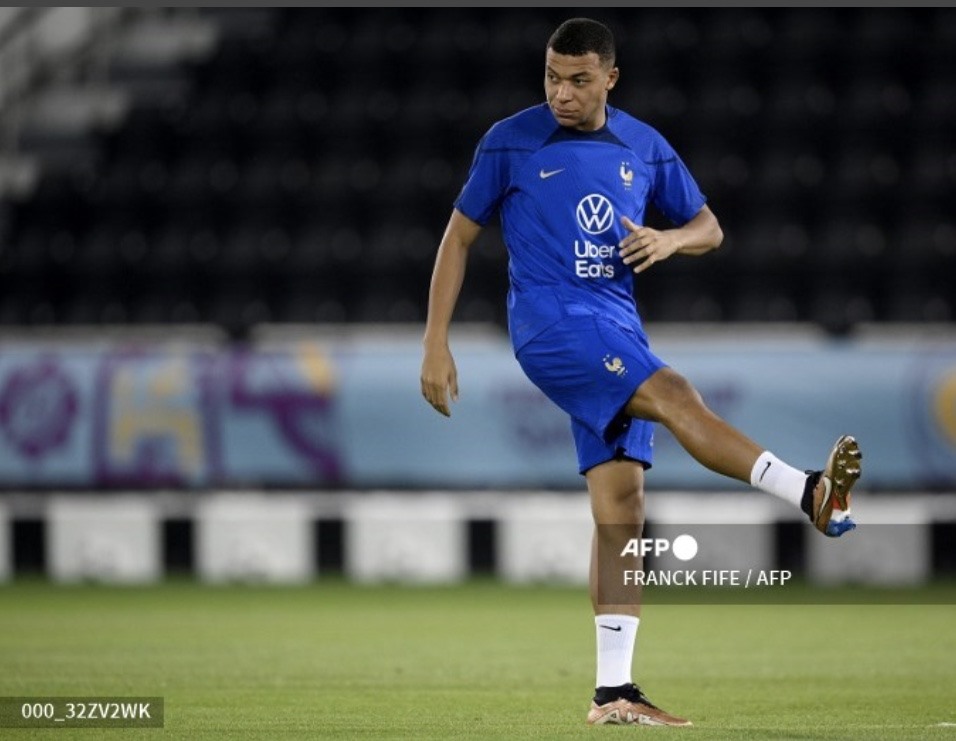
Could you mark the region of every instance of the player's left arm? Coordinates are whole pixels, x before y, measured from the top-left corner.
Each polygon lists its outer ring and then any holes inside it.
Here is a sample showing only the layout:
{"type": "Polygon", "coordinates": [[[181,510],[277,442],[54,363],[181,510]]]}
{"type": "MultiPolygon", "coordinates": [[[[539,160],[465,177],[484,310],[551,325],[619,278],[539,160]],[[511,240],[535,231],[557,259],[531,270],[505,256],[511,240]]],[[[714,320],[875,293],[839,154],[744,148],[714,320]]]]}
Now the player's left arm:
{"type": "Polygon", "coordinates": [[[640,273],[655,263],[666,259],[675,254],[694,255],[702,255],[718,247],[723,239],[723,232],[716,217],[706,204],[696,215],[682,226],[673,229],[659,230],[636,224],[627,217],[622,217],[622,222],[629,233],[619,242],[619,250],[625,264],[633,266],[634,273],[640,273]]]}

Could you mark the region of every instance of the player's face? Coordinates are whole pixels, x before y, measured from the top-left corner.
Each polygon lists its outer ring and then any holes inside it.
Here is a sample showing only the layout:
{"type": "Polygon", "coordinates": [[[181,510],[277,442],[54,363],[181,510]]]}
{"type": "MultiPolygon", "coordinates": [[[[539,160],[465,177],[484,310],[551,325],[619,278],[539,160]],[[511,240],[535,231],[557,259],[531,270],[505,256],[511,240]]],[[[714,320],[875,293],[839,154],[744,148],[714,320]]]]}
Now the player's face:
{"type": "Polygon", "coordinates": [[[593,131],[602,127],[606,119],[605,107],[608,93],[617,81],[619,72],[617,67],[604,67],[596,53],[592,52],[579,56],[558,54],[549,48],[546,53],[545,89],[547,101],[559,125],[583,131],[593,131]]]}

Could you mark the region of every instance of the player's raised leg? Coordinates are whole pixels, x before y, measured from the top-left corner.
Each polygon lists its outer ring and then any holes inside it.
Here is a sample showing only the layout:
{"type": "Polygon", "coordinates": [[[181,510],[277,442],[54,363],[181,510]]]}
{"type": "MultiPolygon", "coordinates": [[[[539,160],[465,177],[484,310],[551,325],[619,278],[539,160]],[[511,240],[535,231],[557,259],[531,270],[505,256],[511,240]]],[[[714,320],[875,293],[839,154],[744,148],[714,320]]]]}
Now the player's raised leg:
{"type": "Polygon", "coordinates": [[[833,538],[855,528],[855,524],[849,516],[850,491],[861,474],[859,448],[853,437],[843,436],[835,444],[823,469],[819,471],[800,471],[777,458],[710,410],[694,387],[670,367],[655,372],[635,392],[624,409],[630,416],[663,424],[696,460],[711,470],[744,482],[781,498],[804,511],[817,529],[833,538]]]}

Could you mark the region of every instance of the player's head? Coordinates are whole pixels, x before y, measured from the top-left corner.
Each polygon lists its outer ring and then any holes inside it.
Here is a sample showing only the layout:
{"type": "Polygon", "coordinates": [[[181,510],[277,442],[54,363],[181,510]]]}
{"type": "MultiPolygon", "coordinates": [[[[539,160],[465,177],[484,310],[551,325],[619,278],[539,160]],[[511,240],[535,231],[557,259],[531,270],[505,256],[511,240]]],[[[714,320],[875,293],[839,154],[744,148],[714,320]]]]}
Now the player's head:
{"type": "Polygon", "coordinates": [[[547,48],[552,50],[559,54],[570,56],[583,56],[592,52],[597,54],[602,66],[609,70],[614,67],[616,58],[615,43],[613,34],[607,26],[597,21],[587,18],[573,18],[563,22],[554,32],[548,41],[547,48]]]}
{"type": "Polygon", "coordinates": [[[545,85],[546,97],[553,114],[560,125],[580,130],[595,130],[603,126],[608,92],[614,87],[619,75],[615,62],[615,42],[611,30],[602,23],[586,18],[574,18],[564,21],[554,32],[547,43],[545,85]]]}

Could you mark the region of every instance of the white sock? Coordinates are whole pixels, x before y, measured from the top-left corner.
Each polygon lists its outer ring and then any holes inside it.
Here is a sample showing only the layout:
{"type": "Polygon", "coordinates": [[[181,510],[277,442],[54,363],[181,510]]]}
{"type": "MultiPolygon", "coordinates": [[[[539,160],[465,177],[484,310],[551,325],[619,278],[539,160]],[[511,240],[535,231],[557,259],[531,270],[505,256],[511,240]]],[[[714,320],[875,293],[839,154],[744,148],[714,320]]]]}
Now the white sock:
{"type": "Polygon", "coordinates": [[[807,477],[806,473],[798,470],[780,460],[769,451],[765,451],[760,455],[754,466],[750,477],[752,485],[761,490],[781,498],[800,508],[807,477]]]}
{"type": "Polygon", "coordinates": [[[638,617],[628,615],[605,614],[595,616],[597,639],[597,670],[596,687],[612,687],[630,683],[634,648],[639,621],[638,617]]]}

